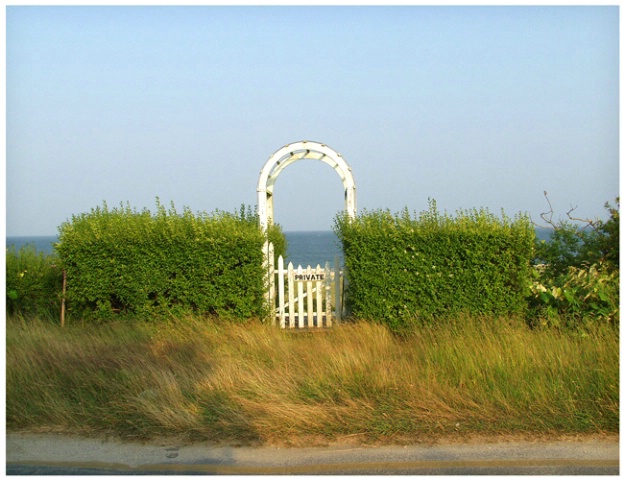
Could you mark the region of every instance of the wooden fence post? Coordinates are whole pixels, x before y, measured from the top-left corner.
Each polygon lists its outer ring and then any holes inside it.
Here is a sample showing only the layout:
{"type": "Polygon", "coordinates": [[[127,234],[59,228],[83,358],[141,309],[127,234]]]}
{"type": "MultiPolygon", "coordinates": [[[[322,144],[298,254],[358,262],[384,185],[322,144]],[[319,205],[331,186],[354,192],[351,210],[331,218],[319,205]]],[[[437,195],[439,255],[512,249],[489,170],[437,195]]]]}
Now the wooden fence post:
{"type": "Polygon", "coordinates": [[[274,245],[270,242],[268,245],[268,264],[269,284],[270,306],[270,313],[272,317],[272,324],[275,325],[276,321],[276,297],[275,290],[274,267],[274,245]]]}
{"type": "Polygon", "coordinates": [[[66,292],[66,270],[63,270],[63,275],[62,273],[63,280],[62,284],[61,313],[60,322],[61,320],[61,327],[64,327],[65,317],[66,292]]]}
{"type": "Polygon", "coordinates": [[[284,269],[284,260],[281,254],[278,259],[278,272],[278,283],[279,305],[279,309],[280,327],[283,328],[285,327],[285,298],[284,275],[286,271],[284,269]]]}
{"type": "Polygon", "coordinates": [[[338,323],[341,319],[341,310],[342,312],[341,303],[342,299],[341,280],[341,272],[339,260],[339,256],[335,256],[335,264],[334,268],[335,282],[335,316],[338,323]]]}
{"type": "Polygon", "coordinates": [[[325,303],[326,319],[327,327],[332,327],[332,290],[331,286],[332,280],[330,266],[328,260],[325,264],[325,303]]]}
{"type": "Polygon", "coordinates": [[[287,269],[288,273],[288,305],[289,323],[289,327],[291,328],[295,327],[295,303],[294,279],[294,275],[295,273],[293,264],[290,262],[287,269]]]}

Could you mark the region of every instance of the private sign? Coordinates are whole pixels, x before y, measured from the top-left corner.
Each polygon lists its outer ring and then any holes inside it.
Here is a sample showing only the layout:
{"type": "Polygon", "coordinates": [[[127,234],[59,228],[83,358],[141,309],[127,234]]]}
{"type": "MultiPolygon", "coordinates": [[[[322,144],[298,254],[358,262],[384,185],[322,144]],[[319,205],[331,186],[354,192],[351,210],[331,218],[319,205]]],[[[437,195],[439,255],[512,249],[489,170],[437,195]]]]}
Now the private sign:
{"type": "Polygon", "coordinates": [[[294,278],[295,280],[302,281],[317,281],[324,280],[324,274],[307,273],[305,274],[296,274],[294,278]]]}

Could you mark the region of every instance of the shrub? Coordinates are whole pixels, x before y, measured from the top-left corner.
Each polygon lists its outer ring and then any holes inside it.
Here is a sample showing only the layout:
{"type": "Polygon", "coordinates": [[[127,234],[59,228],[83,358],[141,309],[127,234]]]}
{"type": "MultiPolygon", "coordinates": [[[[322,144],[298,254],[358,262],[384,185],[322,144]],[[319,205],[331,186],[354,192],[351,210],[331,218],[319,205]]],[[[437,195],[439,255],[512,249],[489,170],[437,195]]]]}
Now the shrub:
{"type": "Polygon", "coordinates": [[[531,310],[528,318],[531,324],[567,328],[573,330],[591,328],[598,325],[607,324],[619,328],[619,197],[615,207],[605,204],[610,216],[606,221],[577,219],[568,214],[570,221],[553,222],[544,214],[540,216],[554,228],[549,241],[540,241],[536,243],[534,262],[536,266],[533,271],[533,283],[531,287],[531,310]]]}
{"type": "Polygon", "coordinates": [[[598,219],[594,220],[578,219],[571,216],[572,210],[567,213],[569,220],[562,220],[556,223],[551,220],[553,209],[541,216],[553,230],[549,239],[536,241],[534,263],[546,265],[541,271],[548,279],[564,275],[572,268],[589,268],[592,264],[603,263],[610,269],[619,269],[619,198],[616,198],[616,207],[606,203],[605,207],[609,213],[609,218],[604,222],[598,219]]]}
{"type": "Polygon", "coordinates": [[[521,214],[513,221],[504,215],[499,219],[486,210],[459,211],[455,218],[438,212],[434,201],[430,201],[430,210],[413,216],[405,209],[395,216],[388,211],[365,211],[352,221],[343,214],[336,219],[336,233],[342,242],[349,283],[347,296],[353,315],[385,322],[395,331],[407,329],[418,321],[427,322],[464,313],[502,315],[526,312],[530,280],[530,261],[533,251],[534,229],[527,217],[521,214]]]}
{"type": "Polygon", "coordinates": [[[531,287],[532,296],[531,300],[533,308],[529,321],[534,325],[540,325],[565,328],[574,330],[592,328],[596,325],[609,324],[619,328],[619,270],[609,267],[604,262],[592,264],[589,268],[581,268],[571,267],[562,275],[552,278],[540,273],[538,268],[534,269],[534,281],[531,287]]]}
{"type": "MultiPolygon", "coordinates": [[[[127,205],[111,209],[106,205],[92,209],[90,213],[74,216],[60,227],[60,238],[57,250],[67,272],[69,310],[88,318],[139,317],[150,319],[158,317],[179,316],[189,313],[211,314],[236,320],[242,320],[263,315],[264,274],[262,248],[265,238],[261,232],[255,214],[244,208],[235,213],[221,212],[193,214],[187,207],[182,213],[176,211],[174,205],[167,211],[157,200],[157,212],[153,215],[146,208],[139,212],[127,205]]],[[[270,233],[274,236],[283,235],[276,226],[270,233]]],[[[279,247],[286,246],[283,238],[279,247]]]]}
{"type": "Polygon", "coordinates": [[[62,283],[62,271],[57,255],[47,255],[42,252],[38,252],[34,246],[28,245],[17,250],[13,245],[6,249],[6,311],[7,315],[31,316],[36,315],[42,318],[58,318],[60,314],[62,283]]]}

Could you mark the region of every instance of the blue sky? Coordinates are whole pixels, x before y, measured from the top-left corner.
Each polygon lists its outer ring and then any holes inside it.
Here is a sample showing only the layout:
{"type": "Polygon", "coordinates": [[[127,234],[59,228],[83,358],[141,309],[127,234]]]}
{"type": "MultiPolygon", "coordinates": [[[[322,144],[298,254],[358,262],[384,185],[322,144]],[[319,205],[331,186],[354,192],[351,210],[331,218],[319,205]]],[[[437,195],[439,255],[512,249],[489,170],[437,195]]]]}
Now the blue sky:
{"type": "MultiPolygon", "coordinates": [[[[603,205],[619,194],[619,7],[467,7],[379,6],[113,7],[8,6],[6,12],[6,235],[54,235],[61,223],[106,201],[110,207],[128,201],[134,208],[155,210],[155,198],[195,211],[234,210],[242,204],[255,205],[258,173],[270,155],[285,144],[304,139],[323,142],[342,154],[354,172],[359,209],[425,210],[431,197],[442,211],[487,207],[494,214],[527,212],[535,219],[549,208],[542,191],[546,190],[556,212],[562,215],[573,205],[579,217],[607,217],[603,205]]],[[[341,180],[326,164],[300,160],[281,173],[275,189],[275,218],[286,230],[328,230],[344,202],[341,180]]]]}

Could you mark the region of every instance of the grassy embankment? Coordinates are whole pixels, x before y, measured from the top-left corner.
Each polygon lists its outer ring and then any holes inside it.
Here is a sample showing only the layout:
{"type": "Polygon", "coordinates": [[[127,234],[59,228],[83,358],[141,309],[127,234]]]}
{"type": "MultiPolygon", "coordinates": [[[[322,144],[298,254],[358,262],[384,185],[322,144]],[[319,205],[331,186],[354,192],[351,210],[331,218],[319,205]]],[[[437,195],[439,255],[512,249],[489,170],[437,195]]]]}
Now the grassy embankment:
{"type": "Polygon", "coordinates": [[[117,323],[105,324],[72,324],[64,328],[38,321],[21,322],[9,318],[7,325],[7,430],[55,431],[94,435],[108,434],[129,438],[179,437],[196,440],[299,444],[353,437],[368,442],[408,442],[477,435],[617,433],[619,421],[619,337],[613,330],[582,337],[548,330],[530,330],[520,322],[463,320],[460,324],[423,328],[407,339],[394,337],[382,326],[364,323],[338,327],[327,333],[292,333],[255,323],[239,325],[191,320],[176,324],[117,323]]]}

